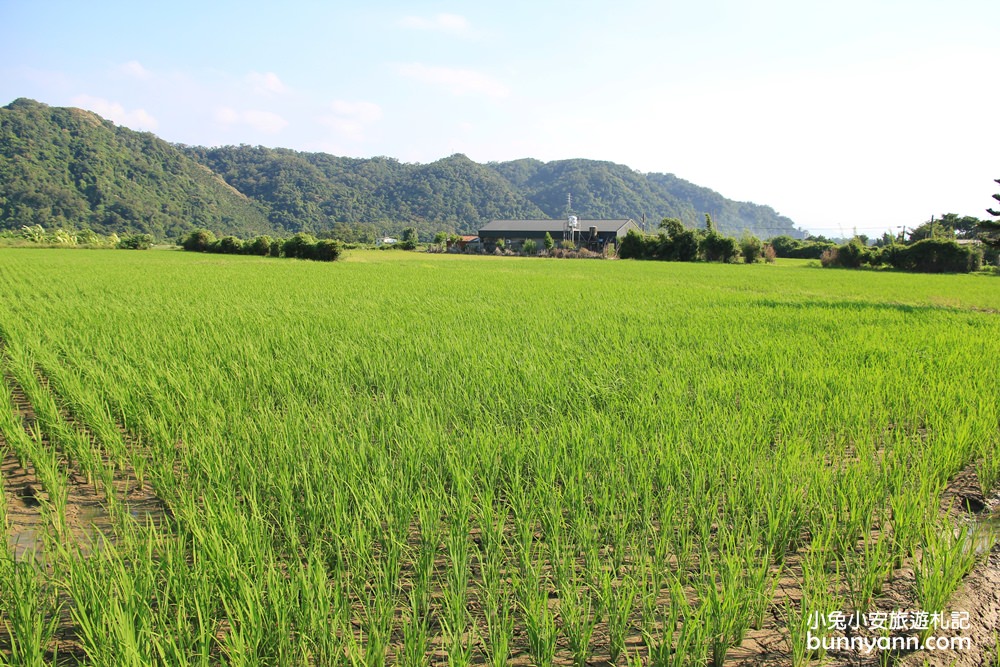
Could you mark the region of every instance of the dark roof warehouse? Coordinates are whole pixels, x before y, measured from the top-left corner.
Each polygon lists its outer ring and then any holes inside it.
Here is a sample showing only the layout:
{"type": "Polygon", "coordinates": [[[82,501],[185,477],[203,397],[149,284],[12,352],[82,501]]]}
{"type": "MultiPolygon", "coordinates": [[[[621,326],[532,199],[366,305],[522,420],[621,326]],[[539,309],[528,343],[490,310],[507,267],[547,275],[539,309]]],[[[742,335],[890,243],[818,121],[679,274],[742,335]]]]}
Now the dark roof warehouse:
{"type": "MultiPolygon", "coordinates": [[[[480,229],[480,236],[484,231],[488,233],[507,233],[536,232],[540,231],[543,236],[546,231],[554,235],[562,233],[566,224],[565,220],[556,219],[552,220],[493,220],[480,229]]],[[[624,228],[623,236],[627,231],[629,223],[638,230],[637,226],[631,219],[611,220],[586,220],[580,219],[577,226],[581,232],[586,232],[591,226],[596,226],[599,233],[615,233],[624,228]]]]}
{"type": "MultiPolygon", "coordinates": [[[[548,234],[557,242],[570,237],[568,221],[560,219],[548,220],[493,220],[479,230],[479,235],[484,245],[493,245],[499,240],[517,245],[528,239],[541,240],[548,234]]],[[[632,219],[606,220],[588,220],[571,218],[576,224],[573,239],[583,245],[593,246],[598,245],[615,244],[631,229],[640,229],[632,219]]]]}

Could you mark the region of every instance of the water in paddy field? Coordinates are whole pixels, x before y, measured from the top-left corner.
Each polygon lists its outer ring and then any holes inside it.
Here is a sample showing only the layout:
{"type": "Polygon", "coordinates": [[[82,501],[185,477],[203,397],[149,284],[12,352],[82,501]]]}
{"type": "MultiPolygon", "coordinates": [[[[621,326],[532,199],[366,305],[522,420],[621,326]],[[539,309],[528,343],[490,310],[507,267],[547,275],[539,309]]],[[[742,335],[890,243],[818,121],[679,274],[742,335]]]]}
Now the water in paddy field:
{"type": "Polygon", "coordinates": [[[42,554],[44,547],[44,537],[43,532],[35,529],[22,529],[8,536],[9,551],[13,554],[15,561],[20,562],[26,561],[34,554],[36,559],[42,559],[42,554]]]}
{"type": "MultiPolygon", "coordinates": [[[[102,549],[111,529],[110,521],[102,506],[83,506],[78,508],[75,517],[78,524],[84,528],[71,528],[72,540],[83,556],[88,556],[102,549]]],[[[30,527],[18,526],[8,536],[9,549],[18,563],[32,559],[41,564],[46,561],[45,546],[47,537],[45,526],[34,525],[30,527]]]]}
{"type": "Polygon", "coordinates": [[[112,529],[109,516],[104,508],[99,505],[81,507],[77,517],[79,524],[85,527],[81,530],[74,531],[82,555],[86,556],[102,549],[106,538],[106,534],[110,534],[112,529]]]}
{"type": "Polygon", "coordinates": [[[983,514],[962,530],[968,549],[973,549],[977,555],[989,552],[1000,540],[1000,512],[983,514]]]}

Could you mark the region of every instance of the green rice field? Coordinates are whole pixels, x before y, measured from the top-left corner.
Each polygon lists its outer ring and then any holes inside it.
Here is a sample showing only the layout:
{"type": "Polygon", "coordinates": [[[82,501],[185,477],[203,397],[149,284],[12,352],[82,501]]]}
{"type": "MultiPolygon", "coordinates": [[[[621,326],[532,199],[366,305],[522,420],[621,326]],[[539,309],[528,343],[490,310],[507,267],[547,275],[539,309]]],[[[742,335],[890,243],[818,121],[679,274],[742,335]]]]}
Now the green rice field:
{"type": "Polygon", "coordinates": [[[185,253],[0,249],[0,428],[4,491],[0,517],[8,536],[0,550],[0,664],[175,665],[854,665],[849,655],[810,649],[806,640],[812,615],[898,608],[949,611],[951,596],[987,549],[970,549],[964,508],[950,507],[949,484],[965,475],[989,498],[1000,481],[1000,280],[990,276],[818,270],[796,261],[749,265],[530,259],[355,251],[336,263],[185,253]]]}

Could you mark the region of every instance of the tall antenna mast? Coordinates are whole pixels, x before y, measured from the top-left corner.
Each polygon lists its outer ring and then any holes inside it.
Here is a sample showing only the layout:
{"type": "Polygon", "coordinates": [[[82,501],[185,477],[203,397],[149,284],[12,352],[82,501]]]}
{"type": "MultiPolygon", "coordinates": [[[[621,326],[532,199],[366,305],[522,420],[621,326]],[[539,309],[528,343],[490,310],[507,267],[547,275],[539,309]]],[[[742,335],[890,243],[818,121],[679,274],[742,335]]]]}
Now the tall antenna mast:
{"type": "Polygon", "coordinates": [[[571,214],[572,208],[572,193],[568,191],[567,196],[567,215],[571,214]]]}

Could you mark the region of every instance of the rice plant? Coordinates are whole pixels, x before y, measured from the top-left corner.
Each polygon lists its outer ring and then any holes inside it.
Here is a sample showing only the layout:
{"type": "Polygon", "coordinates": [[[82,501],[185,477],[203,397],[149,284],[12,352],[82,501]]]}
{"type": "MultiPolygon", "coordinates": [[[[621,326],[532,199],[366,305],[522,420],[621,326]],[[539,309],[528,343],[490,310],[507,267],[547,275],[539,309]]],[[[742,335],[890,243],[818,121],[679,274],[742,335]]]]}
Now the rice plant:
{"type": "Polygon", "coordinates": [[[626,576],[617,582],[611,574],[606,572],[602,582],[601,594],[602,606],[607,616],[607,629],[609,637],[609,645],[610,659],[612,663],[617,663],[619,657],[626,649],[625,641],[630,627],[630,620],[639,591],[639,587],[631,576],[626,576]]]}
{"type": "MultiPolygon", "coordinates": [[[[926,529],[920,550],[920,561],[914,572],[915,578],[914,586],[916,596],[922,608],[930,612],[945,612],[948,600],[962,579],[972,568],[976,562],[977,554],[965,529],[954,526],[946,519],[940,529],[932,526],[926,529]]],[[[921,634],[926,635],[929,630],[921,634]]]]}
{"type": "Polygon", "coordinates": [[[495,261],[491,258],[365,254],[332,265],[164,252],[135,255],[12,249],[0,251],[1,433],[12,458],[33,475],[46,568],[15,576],[7,558],[2,582],[27,592],[18,610],[3,596],[0,622],[23,624],[24,651],[42,651],[61,594],[85,663],[425,665],[441,659],[502,665],[525,655],[540,666],[557,660],[719,665],[752,627],[774,628],[788,638],[789,663],[817,659],[803,643],[810,613],[870,606],[899,564],[916,564],[918,602],[925,608],[943,607],[975,558],[938,518],[940,497],[956,474],[972,466],[986,488],[996,482],[1000,393],[981,360],[1000,357],[1000,294],[986,277],[806,271],[792,262],[765,266],[495,261]],[[81,479],[96,487],[115,527],[104,548],[85,555],[73,491],[81,479]],[[802,562],[802,599],[788,600],[776,581],[802,562]],[[35,410],[27,424],[12,404],[15,381],[35,410]],[[162,515],[153,520],[131,496],[153,494],[162,515]],[[636,633],[644,640],[634,651],[625,640],[636,633]]]}

